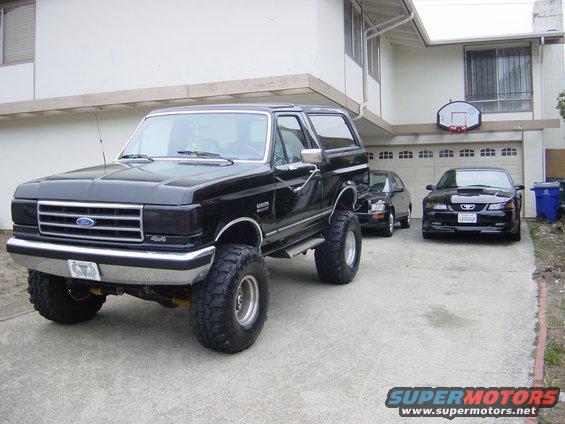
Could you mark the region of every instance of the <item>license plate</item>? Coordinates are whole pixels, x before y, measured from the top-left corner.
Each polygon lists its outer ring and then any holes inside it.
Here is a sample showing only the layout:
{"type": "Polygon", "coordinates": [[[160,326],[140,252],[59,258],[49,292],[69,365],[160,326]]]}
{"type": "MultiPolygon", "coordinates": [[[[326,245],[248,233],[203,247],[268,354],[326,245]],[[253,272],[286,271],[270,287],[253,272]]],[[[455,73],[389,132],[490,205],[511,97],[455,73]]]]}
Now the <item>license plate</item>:
{"type": "Polygon", "coordinates": [[[458,223],[477,223],[477,214],[475,213],[459,213],[458,216],[458,223]]]}
{"type": "Polygon", "coordinates": [[[92,262],[73,260],[69,259],[68,264],[70,272],[72,278],[100,281],[101,279],[98,266],[96,263],[92,262]]]}

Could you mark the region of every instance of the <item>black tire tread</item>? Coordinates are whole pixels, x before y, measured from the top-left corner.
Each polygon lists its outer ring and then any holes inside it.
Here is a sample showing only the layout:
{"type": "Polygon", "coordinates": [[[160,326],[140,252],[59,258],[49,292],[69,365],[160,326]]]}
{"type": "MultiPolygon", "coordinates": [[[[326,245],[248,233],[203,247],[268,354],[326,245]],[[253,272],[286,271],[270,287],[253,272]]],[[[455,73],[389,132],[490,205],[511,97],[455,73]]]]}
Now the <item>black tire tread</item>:
{"type": "Polygon", "coordinates": [[[361,249],[359,248],[357,253],[358,255],[357,264],[353,274],[346,269],[347,266],[343,260],[341,251],[342,239],[346,235],[348,227],[352,225],[360,238],[361,233],[360,225],[355,215],[351,212],[344,210],[336,210],[333,215],[329,226],[323,233],[326,241],[315,249],[315,259],[318,275],[321,281],[333,284],[347,284],[352,280],[356,273],[360,259],[361,249]]]}
{"type": "Polygon", "coordinates": [[[227,244],[217,248],[215,260],[205,280],[194,285],[191,289],[191,305],[190,310],[192,331],[201,344],[205,347],[228,353],[236,353],[248,348],[255,340],[261,330],[264,322],[258,323],[259,327],[253,340],[243,340],[238,337],[234,329],[230,310],[225,307],[230,301],[230,282],[234,280],[243,266],[252,262],[259,264],[265,274],[268,275],[264,259],[258,249],[245,245],[227,244]]]}
{"type": "Polygon", "coordinates": [[[72,298],[67,291],[65,278],[53,276],[37,271],[30,270],[28,277],[28,292],[30,296],[30,302],[34,305],[34,309],[43,317],[52,321],[63,324],[73,324],[89,320],[95,316],[106,300],[106,296],[97,296],[93,295],[86,299],[81,301],[77,301],[72,298]]]}

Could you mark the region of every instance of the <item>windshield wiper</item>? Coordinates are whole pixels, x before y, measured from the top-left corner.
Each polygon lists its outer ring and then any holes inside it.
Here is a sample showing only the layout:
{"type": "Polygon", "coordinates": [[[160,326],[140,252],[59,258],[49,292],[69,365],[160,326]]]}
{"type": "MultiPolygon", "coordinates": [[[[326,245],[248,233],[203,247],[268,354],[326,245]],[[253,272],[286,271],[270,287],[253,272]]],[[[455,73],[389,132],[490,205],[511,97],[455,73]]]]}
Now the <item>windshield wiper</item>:
{"type": "Polygon", "coordinates": [[[149,161],[153,161],[153,158],[147,155],[143,154],[125,154],[127,155],[123,155],[118,159],[144,159],[149,161]]]}
{"type": "Polygon", "coordinates": [[[191,150],[180,150],[176,152],[182,155],[186,155],[195,156],[201,158],[211,158],[223,160],[230,162],[232,164],[235,162],[231,159],[224,157],[217,153],[203,151],[191,150]]]}

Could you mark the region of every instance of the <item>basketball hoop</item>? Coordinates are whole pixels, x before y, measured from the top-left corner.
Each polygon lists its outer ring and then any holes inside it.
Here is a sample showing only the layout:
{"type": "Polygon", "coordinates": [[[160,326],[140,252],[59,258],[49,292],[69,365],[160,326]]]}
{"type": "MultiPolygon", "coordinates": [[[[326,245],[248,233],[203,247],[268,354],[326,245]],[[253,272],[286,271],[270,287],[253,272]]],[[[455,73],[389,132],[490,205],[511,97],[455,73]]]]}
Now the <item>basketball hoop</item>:
{"type": "Polygon", "coordinates": [[[460,101],[454,101],[456,102],[451,102],[441,108],[437,114],[437,125],[441,128],[448,131],[453,135],[465,135],[470,131],[477,128],[481,125],[481,112],[476,107],[469,103],[460,101]]]}

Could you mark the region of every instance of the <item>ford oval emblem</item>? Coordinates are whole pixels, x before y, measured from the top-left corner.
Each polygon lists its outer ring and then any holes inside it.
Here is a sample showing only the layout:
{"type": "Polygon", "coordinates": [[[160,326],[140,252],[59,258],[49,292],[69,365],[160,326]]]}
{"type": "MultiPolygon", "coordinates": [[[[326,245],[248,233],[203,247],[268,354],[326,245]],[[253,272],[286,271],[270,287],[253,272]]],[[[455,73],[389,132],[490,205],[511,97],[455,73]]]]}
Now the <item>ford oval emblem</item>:
{"type": "Polygon", "coordinates": [[[76,224],[79,226],[83,228],[89,228],[95,225],[95,221],[93,219],[86,217],[81,217],[76,220],[76,224]]]}

